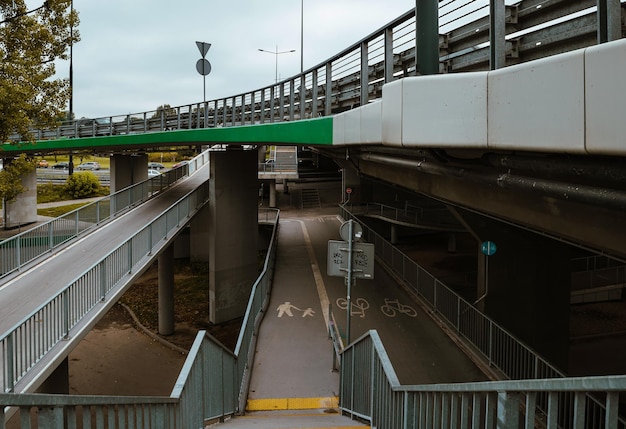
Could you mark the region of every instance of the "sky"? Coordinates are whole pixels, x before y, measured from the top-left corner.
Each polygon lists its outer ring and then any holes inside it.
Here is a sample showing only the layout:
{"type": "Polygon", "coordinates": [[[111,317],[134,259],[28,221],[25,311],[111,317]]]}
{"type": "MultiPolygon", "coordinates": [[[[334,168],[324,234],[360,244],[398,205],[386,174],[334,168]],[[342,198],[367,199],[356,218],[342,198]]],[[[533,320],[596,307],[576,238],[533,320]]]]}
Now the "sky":
{"type": "MultiPolygon", "coordinates": [[[[288,78],[300,72],[301,4],[304,10],[303,57],[305,70],[326,60],[415,7],[415,0],[228,0],[182,0],[178,2],[161,0],[74,0],[74,8],[79,12],[81,41],[73,47],[74,114],[76,118],[123,115],[153,110],[164,104],[179,106],[203,101],[203,78],[196,70],[196,62],[202,57],[195,41],[212,43],[206,57],[211,65],[211,72],[206,78],[206,100],[238,94],[271,85],[274,81],[277,57],[279,79],[288,78]],[[276,51],[277,46],[279,52],[293,50],[297,52],[276,55],[258,50],[276,51]]],[[[57,66],[57,77],[69,77],[69,62],[59,62],[57,66]]]]}

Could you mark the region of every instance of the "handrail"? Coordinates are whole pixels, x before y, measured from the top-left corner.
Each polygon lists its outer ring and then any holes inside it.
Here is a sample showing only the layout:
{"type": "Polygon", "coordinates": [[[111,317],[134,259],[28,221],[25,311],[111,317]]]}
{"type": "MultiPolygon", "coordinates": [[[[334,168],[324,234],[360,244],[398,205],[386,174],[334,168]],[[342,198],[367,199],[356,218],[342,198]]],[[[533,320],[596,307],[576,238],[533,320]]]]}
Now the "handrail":
{"type": "Polygon", "coordinates": [[[110,195],[76,209],[61,216],[43,223],[5,240],[0,242],[0,279],[22,268],[41,256],[50,252],[73,239],[104,224],[137,205],[147,201],[179,180],[192,174],[199,168],[208,162],[209,158],[207,150],[191,160],[188,165],[184,165],[120,190],[110,195]]]}
{"type": "Polygon", "coordinates": [[[41,427],[42,421],[52,415],[58,416],[70,427],[74,427],[81,416],[88,428],[95,421],[103,422],[107,418],[110,425],[105,427],[161,428],[184,429],[205,426],[206,422],[221,420],[244,409],[250,372],[254,354],[256,337],[263,313],[268,304],[276,256],[279,226],[279,209],[262,209],[259,213],[259,220],[273,224],[272,236],[262,271],[253,286],[235,352],[230,351],[205,331],[199,331],[169,397],[138,397],[20,394],[0,394],[0,428],[4,422],[5,412],[4,407],[19,407],[20,414],[31,415],[31,408],[43,407],[35,415],[41,427]],[[121,425],[114,427],[114,421],[121,425]]]}
{"type": "Polygon", "coordinates": [[[376,331],[369,331],[347,347],[341,357],[340,407],[343,412],[370,422],[372,427],[391,429],[410,429],[424,427],[477,428],[519,428],[522,415],[526,427],[560,428],[565,427],[581,428],[588,427],[625,428],[624,421],[619,419],[619,404],[626,394],[626,376],[613,376],[501,381],[445,384],[434,384],[405,386],[400,384],[386,351],[376,331]]]}
{"type": "MultiPolygon", "coordinates": [[[[327,116],[366,104],[381,97],[383,84],[405,77],[416,75],[415,58],[415,10],[413,9],[328,59],[292,77],[265,87],[222,98],[164,109],[92,119],[83,118],[62,124],[58,128],[46,130],[33,130],[37,140],[129,134],[184,129],[234,126],[327,116]]],[[[504,57],[509,65],[553,55],[596,44],[611,15],[618,15],[623,7],[613,7],[605,14],[596,14],[596,0],[586,0],[575,2],[552,2],[549,8],[541,8],[542,4],[536,0],[523,0],[518,3],[504,7],[498,16],[492,17],[495,24],[502,27],[502,39],[494,44],[494,57],[504,57]]],[[[440,69],[445,72],[464,72],[490,69],[490,25],[489,8],[477,3],[452,0],[439,3],[439,23],[440,69]]]]}
{"type": "Polygon", "coordinates": [[[0,350],[3,392],[12,392],[17,384],[24,379],[31,369],[62,340],[68,338],[69,334],[94,307],[108,299],[120,284],[134,273],[135,269],[146,263],[144,258],[153,256],[153,252],[161,248],[169,234],[181,228],[208,200],[208,183],[204,184],[180,199],[119,246],[87,269],[60,292],[13,326],[10,330],[0,335],[0,350]]]}

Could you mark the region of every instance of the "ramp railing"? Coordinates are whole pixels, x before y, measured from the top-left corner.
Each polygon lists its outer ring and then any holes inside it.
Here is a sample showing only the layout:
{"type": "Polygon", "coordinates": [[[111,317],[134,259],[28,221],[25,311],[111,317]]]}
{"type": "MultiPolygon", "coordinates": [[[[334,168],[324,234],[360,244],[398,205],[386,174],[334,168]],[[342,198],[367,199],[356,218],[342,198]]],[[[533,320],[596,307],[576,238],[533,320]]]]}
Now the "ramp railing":
{"type": "Polygon", "coordinates": [[[190,161],[190,163],[130,186],[79,208],[61,216],[33,227],[13,237],[0,242],[0,279],[22,268],[41,256],[50,252],[71,240],[106,223],[122,213],[148,200],[172,185],[182,178],[191,174],[209,161],[209,155],[206,151],[190,161]]]}
{"type": "Polygon", "coordinates": [[[341,358],[341,373],[340,406],[343,412],[370,422],[372,427],[391,429],[436,428],[490,429],[545,428],[609,428],[622,429],[626,426],[619,416],[619,405],[626,400],[626,376],[588,377],[426,385],[404,386],[400,384],[382,343],[376,331],[370,331],[344,349],[341,358]]]}
{"type": "MultiPolygon", "coordinates": [[[[253,286],[234,353],[204,331],[198,333],[173,389],[169,397],[136,397],[24,394],[0,393],[0,428],[4,428],[5,419],[13,413],[12,421],[20,428],[37,427],[41,429],[65,427],[82,427],[150,429],[182,429],[202,427],[244,410],[249,382],[250,370],[254,358],[256,336],[264,311],[268,304],[276,256],[279,224],[279,211],[275,209],[262,209],[259,213],[259,222],[273,225],[272,235],[262,271],[253,286]]],[[[0,351],[7,350],[7,343],[3,342],[0,351]]],[[[7,368],[5,362],[3,372],[7,368]]]]}

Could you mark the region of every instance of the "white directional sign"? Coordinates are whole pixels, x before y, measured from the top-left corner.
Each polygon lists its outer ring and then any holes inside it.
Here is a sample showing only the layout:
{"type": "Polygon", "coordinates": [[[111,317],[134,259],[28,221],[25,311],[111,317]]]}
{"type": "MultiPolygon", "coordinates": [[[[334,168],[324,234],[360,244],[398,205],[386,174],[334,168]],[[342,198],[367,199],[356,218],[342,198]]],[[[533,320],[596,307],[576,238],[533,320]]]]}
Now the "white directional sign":
{"type": "MultiPolygon", "coordinates": [[[[352,276],[356,278],[374,279],[374,265],[375,261],[374,244],[368,243],[360,243],[356,242],[351,245],[353,245],[352,256],[352,276]]],[[[327,275],[336,276],[345,277],[348,269],[348,261],[349,243],[344,241],[329,240],[328,247],[327,275]]]]}

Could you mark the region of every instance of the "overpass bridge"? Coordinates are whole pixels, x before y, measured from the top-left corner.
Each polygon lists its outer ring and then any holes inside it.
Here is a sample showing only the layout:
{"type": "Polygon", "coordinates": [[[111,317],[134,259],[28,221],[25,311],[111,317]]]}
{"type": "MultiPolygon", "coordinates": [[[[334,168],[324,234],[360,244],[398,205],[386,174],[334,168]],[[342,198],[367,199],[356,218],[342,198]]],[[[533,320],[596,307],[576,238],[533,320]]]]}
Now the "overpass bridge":
{"type": "MultiPolygon", "coordinates": [[[[324,63],[276,85],[223,99],[176,108],[169,112],[149,112],[93,122],[88,127],[75,123],[37,132],[38,141],[30,145],[3,143],[4,154],[87,151],[133,152],[175,145],[301,145],[336,161],[342,167],[344,187],[353,190],[349,198],[354,204],[371,200],[384,203],[414,191],[442,203],[477,240],[497,242],[499,251],[493,256],[479,256],[479,294],[485,298],[478,306],[556,364],[563,364],[562,350],[566,347],[569,292],[567,287],[568,261],[580,253],[600,253],[622,261],[626,258],[622,222],[625,201],[623,191],[624,120],[623,74],[626,68],[622,24],[624,4],[615,1],[545,2],[526,0],[512,6],[490,1],[490,15],[443,33],[437,26],[425,37],[417,29],[428,28],[424,9],[417,19],[413,10],[324,63]],[[410,45],[415,33],[417,46],[437,45],[434,62],[410,45]]],[[[372,409],[358,411],[372,419],[372,409]]],[[[507,414],[507,402],[502,397],[503,413],[507,414]]],[[[529,385],[524,392],[536,391],[529,385]]]]}

